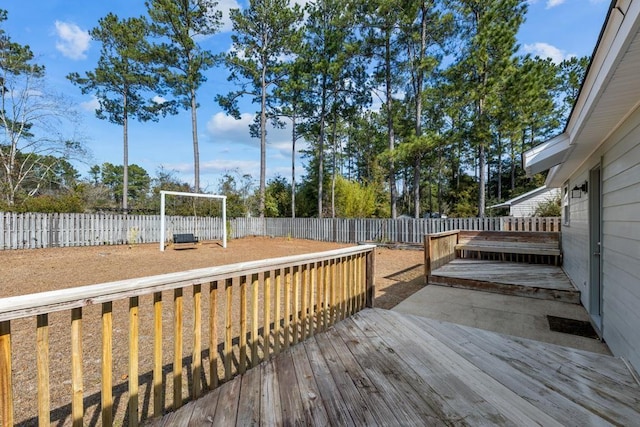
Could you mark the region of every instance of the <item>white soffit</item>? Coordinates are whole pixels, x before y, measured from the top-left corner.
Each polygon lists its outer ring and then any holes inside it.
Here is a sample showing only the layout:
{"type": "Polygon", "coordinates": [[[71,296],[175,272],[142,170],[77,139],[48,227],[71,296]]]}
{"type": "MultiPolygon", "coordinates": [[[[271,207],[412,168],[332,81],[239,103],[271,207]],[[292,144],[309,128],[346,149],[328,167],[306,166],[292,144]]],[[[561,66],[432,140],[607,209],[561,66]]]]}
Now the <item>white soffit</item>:
{"type": "Polygon", "coordinates": [[[528,176],[530,176],[544,171],[563,162],[570,149],[569,137],[565,132],[527,151],[523,155],[523,166],[528,176]]]}

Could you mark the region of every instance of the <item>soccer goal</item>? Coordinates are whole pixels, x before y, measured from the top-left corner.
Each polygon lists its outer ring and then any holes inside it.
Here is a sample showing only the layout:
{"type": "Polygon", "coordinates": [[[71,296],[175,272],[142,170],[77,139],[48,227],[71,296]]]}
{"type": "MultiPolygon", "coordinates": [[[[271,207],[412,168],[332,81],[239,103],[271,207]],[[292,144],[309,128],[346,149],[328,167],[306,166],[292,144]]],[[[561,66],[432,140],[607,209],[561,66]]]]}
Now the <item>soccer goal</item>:
{"type": "Polygon", "coordinates": [[[169,191],[160,190],[161,200],[161,216],[160,247],[160,251],[164,251],[166,239],[166,218],[165,214],[166,202],[166,195],[189,197],[198,198],[218,199],[222,201],[222,245],[225,249],[227,245],[226,209],[226,196],[218,195],[194,193],[169,191]]]}

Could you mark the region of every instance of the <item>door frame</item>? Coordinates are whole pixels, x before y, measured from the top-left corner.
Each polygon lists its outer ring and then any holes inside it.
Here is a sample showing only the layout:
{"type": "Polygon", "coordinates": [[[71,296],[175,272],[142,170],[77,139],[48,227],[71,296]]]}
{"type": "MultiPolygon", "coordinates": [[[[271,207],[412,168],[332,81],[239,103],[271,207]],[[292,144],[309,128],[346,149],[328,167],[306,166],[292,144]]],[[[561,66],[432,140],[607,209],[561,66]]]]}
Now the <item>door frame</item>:
{"type": "Polygon", "coordinates": [[[602,172],[601,163],[589,170],[588,191],[589,243],[589,312],[593,320],[600,331],[603,329],[603,311],[604,293],[602,275],[602,184],[602,172]]]}

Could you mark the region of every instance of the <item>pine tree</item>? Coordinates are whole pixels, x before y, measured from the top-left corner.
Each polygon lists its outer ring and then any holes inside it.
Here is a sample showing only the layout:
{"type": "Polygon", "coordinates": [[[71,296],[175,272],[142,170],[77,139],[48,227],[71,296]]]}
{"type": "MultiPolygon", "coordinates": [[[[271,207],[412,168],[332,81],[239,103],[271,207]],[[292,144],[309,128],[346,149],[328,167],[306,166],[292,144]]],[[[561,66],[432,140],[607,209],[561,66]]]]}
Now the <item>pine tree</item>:
{"type": "Polygon", "coordinates": [[[168,105],[153,101],[153,96],[157,95],[159,88],[159,80],[156,73],[151,70],[151,48],[148,41],[149,26],[143,18],[135,18],[120,19],[112,13],[100,19],[98,25],[90,31],[92,38],[101,43],[101,54],[95,69],[85,73],[84,77],[77,73],[71,73],[66,77],[80,88],[83,94],[93,93],[97,98],[100,105],[96,112],[96,116],[123,127],[123,179],[122,208],[125,212],[128,208],[128,134],[129,118],[141,121],[157,120],[160,113],[166,113],[168,105]]]}
{"type": "Polygon", "coordinates": [[[260,105],[258,124],[255,134],[260,138],[260,173],[259,196],[259,216],[264,217],[265,210],[267,121],[269,117],[275,117],[272,106],[275,99],[272,95],[273,91],[286,77],[287,68],[283,59],[294,52],[299,36],[298,25],[302,18],[302,13],[298,5],[289,8],[289,0],[250,0],[248,8],[241,10],[231,9],[230,16],[233,23],[232,52],[226,56],[225,61],[231,72],[229,79],[238,83],[242,88],[225,96],[218,96],[217,100],[226,111],[239,118],[240,114],[237,105],[237,98],[246,95],[252,97],[252,101],[260,105]]]}
{"type": "Polygon", "coordinates": [[[153,0],[145,2],[152,22],[152,30],[155,35],[161,37],[162,42],[157,46],[155,60],[162,63],[161,75],[163,80],[171,90],[179,105],[191,112],[192,139],[194,159],[194,185],[196,192],[200,192],[200,171],[199,146],[197,124],[197,91],[206,80],[204,72],[215,64],[215,57],[211,52],[201,47],[197,42],[198,38],[208,36],[216,33],[221,25],[222,12],[215,10],[219,2],[211,0],[153,0]]]}

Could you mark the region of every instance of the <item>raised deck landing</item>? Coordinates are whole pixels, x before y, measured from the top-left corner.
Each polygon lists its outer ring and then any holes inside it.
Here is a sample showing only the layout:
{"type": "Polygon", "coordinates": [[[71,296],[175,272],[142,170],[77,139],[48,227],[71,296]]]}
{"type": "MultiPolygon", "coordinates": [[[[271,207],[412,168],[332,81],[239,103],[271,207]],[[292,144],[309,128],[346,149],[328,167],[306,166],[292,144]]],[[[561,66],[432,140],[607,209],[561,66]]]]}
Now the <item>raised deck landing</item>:
{"type": "Polygon", "coordinates": [[[608,424],[633,425],[640,419],[640,387],[621,359],[499,334],[380,309],[366,309],[354,316],[286,351],[173,413],[149,423],[156,426],[247,425],[460,425],[604,425],[608,424]]]}
{"type": "Polygon", "coordinates": [[[455,259],[441,267],[433,270],[428,279],[429,284],[481,290],[489,292],[496,292],[504,294],[561,301],[580,304],[580,293],[572,284],[560,267],[549,265],[477,260],[469,259],[455,259]]]}

